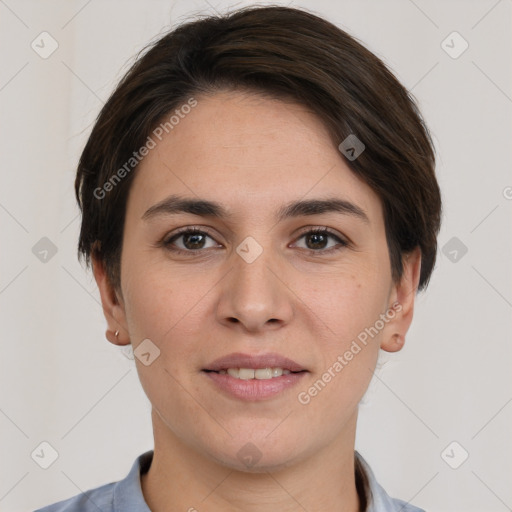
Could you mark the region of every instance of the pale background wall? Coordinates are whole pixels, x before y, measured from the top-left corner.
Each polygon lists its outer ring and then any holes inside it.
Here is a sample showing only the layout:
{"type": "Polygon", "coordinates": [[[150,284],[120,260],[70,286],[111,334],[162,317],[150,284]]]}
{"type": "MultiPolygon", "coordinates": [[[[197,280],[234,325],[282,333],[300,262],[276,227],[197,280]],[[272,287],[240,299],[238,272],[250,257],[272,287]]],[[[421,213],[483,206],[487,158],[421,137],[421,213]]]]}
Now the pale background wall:
{"type": "MultiPolygon", "coordinates": [[[[148,402],[139,385],[133,361],[104,339],[105,324],[93,278],[78,264],[75,253],[79,222],[72,186],[77,159],[91,127],[91,123],[133,56],[150,40],[194,11],[209,12],[246,4],[222,1],[0,0],[0,230],[2,241],[0,255],[0,511],[27,511],[125,476],[135,457],[153,446],[148,402]],[[52,444],[60,457],[45,471],[30,456],[43,441],[52,444]],[[45,30],[58,42],[58,49],[45,60],[31,48],[31,42],[45,30]],[[42,237],[50,239],[58,251],[44,263],[32,251],[42,237]]],[[[512,380],[511,376],[512,262],[512,181],[511,0],[445,1],[410,0],[306,1],[289,2],[318,12],[359,38],[388,64],[416,97],[434,135],[439,155],[438,173],[445,207],[438,262],[428,291],[418,297],[415,318],[403,351],[392,355],[372,383],[361,411],[357,448],[365,456],[388,492],[434,512],[501,512],[512,508],[512,380]],[[455,30],[470,44],[459,58],[449,57],[440,43],[455,30]],[[455,263],[444,246],[454,237],[468,249],[455,263]],[[451,469],[462,461],[463,449],[470,455],[458,469],[451,469]],[[453,440],[460,444],[443,452],[453,440]]],[[[463,47],[456,37],[452,45],[452,53],[463,47]]],[[[51,49],[51,39],[45,39],[45,49],[51,49]]]]}

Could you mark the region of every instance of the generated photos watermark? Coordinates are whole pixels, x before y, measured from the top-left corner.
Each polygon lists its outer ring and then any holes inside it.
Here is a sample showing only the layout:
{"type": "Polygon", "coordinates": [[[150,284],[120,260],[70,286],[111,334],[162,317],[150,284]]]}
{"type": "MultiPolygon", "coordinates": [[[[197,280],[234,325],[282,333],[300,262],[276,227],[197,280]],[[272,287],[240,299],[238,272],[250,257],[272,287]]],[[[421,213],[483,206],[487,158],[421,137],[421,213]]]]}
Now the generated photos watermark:
{"type": "Polygon", "coordinates": [[[102,187],[98,187],[94,189],[93,194],[96,199],[101,200],[105,198],[108,192],[112,191],[149,153],[149,152],[157,146],[157,140],[161,141],[164,135],[169,133],[191,112],[192,108],[196,107],[198,103],[196,99],[192,97],[179,108],[175,109],[165,122],[160,123],[152,132],[148,137],[144,145],[140,147],[138,151],[134,151],[129,159],[104,183],[102,187]]]}
{"type": "Polygon", "coordinates": [[[349,348],[343,354],[339,355],[333,363],[321,376],[314,384],[304,391],[301,391],[297,396],[299,403],[306,405],[325,388],[327,384],[333,380],[354,358],[368,343],[369,337],[372,339],[379,334],[388,322],[394,318],[397,312],[402,311],[402,304],[397,301],[384,313],[381,313],[378,320],[371,326],[366,328],[358,334],[357,339],[353,340],[349,348]]]}

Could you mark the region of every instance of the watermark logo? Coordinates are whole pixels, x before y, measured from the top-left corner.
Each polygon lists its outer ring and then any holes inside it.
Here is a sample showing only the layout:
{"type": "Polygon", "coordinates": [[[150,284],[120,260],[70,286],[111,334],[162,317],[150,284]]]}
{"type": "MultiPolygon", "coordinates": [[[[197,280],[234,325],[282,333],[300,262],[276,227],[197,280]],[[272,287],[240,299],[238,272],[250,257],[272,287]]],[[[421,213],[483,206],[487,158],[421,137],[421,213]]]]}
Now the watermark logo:
{"type": "Polygon", "coordinates": [[[469,454],[465,448],[461,444],[456,441],[452,441],[441,453],[441,457],[444,461],[447,464],[453,469],[457,469],[469,458],[469,454]]]}
{"type": "Polygon", "coordinates": [[[151,365],[160,355],[160,350],[157,345],[153,343],[150,339],[144,339],[137,347],[133,352],[133,355],[146,366],[151,365]]]}
{"type": "Polygon", "coordinates": [[[248,442],[238,451],[237,456],[238,460],[243,463],[246,467],[250,468],[257,464],[262,457],[262,453],[257,447],[257,446],[250,442],[248,442]]]}
{"type": "Polygon", "coordinates": [[[58,250],[57,246],[47,237],[42,237],[32,248],[32,252],[42,263],[46,263],[51,260],[58,250]]]}
{"type": "Polygon", "coordinates": [[[263,249],[259,243],[252,237],[248,236],[240,243],[236,249],[236,252],[249,264],[253,262],[260,256],[263,251],[263,249]]]}
{"type": "Polygon", "coordinates": [[[465,255],[468,251],[467,247],[458,237],[453,237],[443,246],[442,250],[443,254],[453,263],[458,263],[465,255]]]}
{"type": "Polygon", "coordinates": [[[361,155],[365,149],[365,145],[355,134],[350,134],[340,143],[338,147],[339,151],[343,153],[348,160],[353,161],[357,159],[361,155]]]}
{"type": "Polygon", "coordinates": [[[45,31],[43,31],[33,40],[31,44],[31,48],[43,59],[47,59],[58,49],[59,45],[56,39],[52,35],[45,31]]]}
{"type": "Polygon", "coordinates": [[[453,59],[457,59],[469,48],[469,44],[462,36],[459,32],[453,30],[441,43],[441,48],[453,59]]]}
{"type": "Polygon", "coordinates": [[[35,463],[43,469],[47,469],[58,459],[59,455],[56,449],[47,441],[43,441],[32,451],[31,456],[35,463]]]}

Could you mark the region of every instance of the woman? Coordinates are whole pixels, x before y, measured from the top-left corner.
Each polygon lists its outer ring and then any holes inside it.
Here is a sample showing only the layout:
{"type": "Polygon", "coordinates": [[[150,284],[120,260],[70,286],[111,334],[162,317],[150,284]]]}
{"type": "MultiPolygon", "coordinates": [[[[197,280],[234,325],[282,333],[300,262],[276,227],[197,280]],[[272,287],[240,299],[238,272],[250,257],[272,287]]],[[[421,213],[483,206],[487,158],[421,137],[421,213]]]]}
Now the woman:
{"type": "Polygon", "coordinates": [[[412,319],[416,292],[426,288],[435,262],[441,210],[432,141],[413,100],[382,62],[344,31],[306,11],[282,7],[255,7],[184,24],[157,41],[132,67],[102,109],[79,162],[75,191],[83,213],[78,252],[92,265],[108,326],[106,338],[116,345],[132,345],[140,381],[152,405],[155,449],[139,456],[126,478],[40,510],[47,511],[259,511],[263,509],[354,512],[417,511],[421,509],[387,495],[363,457],[354,450],[358,405],[369,384],[380,350],[400,351],[412,319]]]}

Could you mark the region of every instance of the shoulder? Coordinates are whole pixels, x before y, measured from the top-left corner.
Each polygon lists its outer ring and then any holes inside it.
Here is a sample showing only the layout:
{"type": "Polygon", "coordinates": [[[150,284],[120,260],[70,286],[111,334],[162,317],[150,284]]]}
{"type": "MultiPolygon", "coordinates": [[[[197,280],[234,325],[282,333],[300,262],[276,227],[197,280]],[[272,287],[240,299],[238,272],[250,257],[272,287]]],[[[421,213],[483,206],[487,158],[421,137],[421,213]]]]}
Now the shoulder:
{"type": "Polygon", "coordinates": [[[141,474],[148,470],[152,460],[153,454],[153,449],[139,456],[134,462],[127,476],[123,479],[119,481],[106,484],[89,490],[67,499],[44,507],[36,510],[36,512],[150,512],[142,493],[140,478],[141,474]]]}
{"type": "Polygon", "coordinates": [[[368,512],[425,512],[425,510],[417,507],[400,499],[392,498],[387,494],[383,488],[379,486],[380,490],[380,494],[376,496],[374,494],[374,500],[372,503],[373,508],[370,508],[368,512]]]}
{"type": "Polygon", "coordinates": [[[368,505],[365,512],[424,512],[426,511],[399,499],[390,497],[383,488],[377,481],[373,472],[369,465],[361,455],[356,451],[356,457],[360,463],[367,479],[368,487],[367,491],[368,505]]]}
{"type": "Polygon", "coordinates": [[[64,500],[44,507],[34,512],[98,512],[99,509],[103,512],[109,512],[114,510],[113,505],[113,499],[115,483],[109,483],[64,500]]]}

